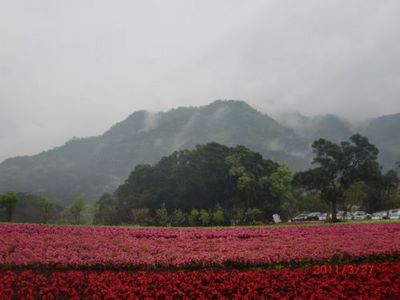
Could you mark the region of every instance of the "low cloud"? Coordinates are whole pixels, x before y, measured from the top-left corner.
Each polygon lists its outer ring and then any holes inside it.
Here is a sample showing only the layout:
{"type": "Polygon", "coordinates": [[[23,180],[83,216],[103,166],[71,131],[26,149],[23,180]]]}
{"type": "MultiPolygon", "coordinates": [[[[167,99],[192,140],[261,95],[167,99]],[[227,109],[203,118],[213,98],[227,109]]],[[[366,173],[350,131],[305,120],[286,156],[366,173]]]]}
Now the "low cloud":
{"type": "Polygon", "coordinates": [[[10,156],[35,153],[58,145],[74,136],[98,135],[137,110],[161,111],[180,106],[203,105],[218,99],[243,99],[259,110],[273,116],[289,111],[297,111],[306,115],[333,113],[354,121],[378,115],[399,112],[400,78],[400,20],[400,2],[396,0],[381,1],[369,0],[246,1],[238,0],[175,0],[165,1],[45,0],[37,2],[26,0],[0,1],[0,160],[10,156]]]}

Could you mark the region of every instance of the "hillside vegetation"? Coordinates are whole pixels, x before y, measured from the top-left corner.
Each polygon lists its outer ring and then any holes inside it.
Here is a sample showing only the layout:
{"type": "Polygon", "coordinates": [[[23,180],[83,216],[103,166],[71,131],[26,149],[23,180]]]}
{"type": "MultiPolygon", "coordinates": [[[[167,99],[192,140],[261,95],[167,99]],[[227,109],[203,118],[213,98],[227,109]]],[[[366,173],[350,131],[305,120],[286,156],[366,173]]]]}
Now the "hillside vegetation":
{"type": "Polygon", "coordinates": [[[393,168],[396,161],[400,161],[400,143],[399,138],[400,114],[382,117],[369,121],[366,126],[357,129],[334,115],[321,116],[310,118],[300,115],[296,117],[288,116],[278,122],[269,116],[261,113],[242,101],[224,101],[218,100],[208,105],[197,107],[183,107],[155,114],[144,111],[138,111],[132,114],[125,120],[115,125],[102,135],[86,138],[74,138],[61,146],[37,155],[12,158],[6,160],[0,164],[0,192],[17,191],[35,194],[66,202],[76,197],[82,197],[90,201],[95,201],[105,192],[111,192],[124,182],[136,165],[154,163],[176,151],[186,149],[194,149],[196,145],[216,142],[231,147],[242,145],[261,154],[264,158],[288,165],[292,171],[305,170],[311,166],[312,156],[311,143],[318,138],[325,138],[336,142],[347,139],[358,130],[371,139],[380,149],[379,160],[385,169],[393,168]]]}

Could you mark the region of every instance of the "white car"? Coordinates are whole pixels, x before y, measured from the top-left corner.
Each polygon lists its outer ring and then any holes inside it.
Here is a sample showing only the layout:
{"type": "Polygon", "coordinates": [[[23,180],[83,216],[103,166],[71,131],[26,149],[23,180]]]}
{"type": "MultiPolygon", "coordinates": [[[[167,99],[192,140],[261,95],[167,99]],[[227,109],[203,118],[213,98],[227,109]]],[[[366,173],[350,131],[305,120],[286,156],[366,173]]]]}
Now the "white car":
{"type": "Polygon", "coordinates": [[[363,211],[357,211],[353,213],[353,220],[361,220],[370,219],[371,217],[370,215],[363,211]]]}
{"type": "Polygon", "coordinates": [[[337,211],[337,212],[336,216],[338,220],[352,220],[353,218],[352,214],[350,212],[340,211],[341,210],[337,211]]]}
{"type": "Polygon", "coordinates": [[[387,218],[388,212],[386,211],[379,211],[381,212],[376,212],[371,215],[371,219],[374,220],[381,220],[387,218]]]}
{"type": "Polygon", "coordinates": [[[325,221],[330,218],[329,217],[328,213],[322,213],[318,216],[318,220],[323,221],[325,221]]]}
{"type": "Polygon", "coordinates": [[[388,218],[391,220],[395,220],[400,219],[400,209],[393,209],[388,211],[388,218]]]}
{"type": "Polygon", "coordinates": [[[353,214],[349,212],[346,212],[343,216],[344,220],[353,220],[353,214]]]}

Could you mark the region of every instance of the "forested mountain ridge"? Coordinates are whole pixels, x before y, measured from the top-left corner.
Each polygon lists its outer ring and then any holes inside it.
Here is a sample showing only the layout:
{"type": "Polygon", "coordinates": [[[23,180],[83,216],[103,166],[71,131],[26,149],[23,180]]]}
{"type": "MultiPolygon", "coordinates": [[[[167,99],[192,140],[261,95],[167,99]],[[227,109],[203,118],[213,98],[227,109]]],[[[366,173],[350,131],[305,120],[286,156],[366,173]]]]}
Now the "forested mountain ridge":
{"type": "MultiPolygon", "coordinates": [[[[78,195],[89,200],[97,200],[103,193],[112,191],[124,181],[137,164],[153,164],[177,150],[192,149],[198,144],[205,144],[209,142],[215,142],[229,146],[243,145],[254,151],[258,152],[267,159],[288,164],[293,171],[309,168],[312,157],[310,147],[313,140],[321,137],[336,141],[345,140],[356,131],[350,124],[333,115],[310,118],[299,115],[302,122],[289,122],[289,118],[277,121],[269,116],[261,113],[242,101],[226,100],[217,100],[208,105],[197,107],[180,107],[166,112],[152,113],[143,110],[135,112],[123,121],[116,124],[103,134],[95,137],[72,139],[60,147],[35,155],[7,159],[0,164],[0,192],[17,191],[36,194],[67,202],[78,195]]],[[[400,114],[373,119],[361,132],[371,139],[381,150],[381,160],[384,167],[393,168],[395,161],[400,160],[400,143],[399,138],[400,114]]]]}
{"type": "Polygon", "coordinates": [[[87,138],[73,139],[62,146],[33,156],[10,158],[0,164],[0,191],[13,190],[32,193],[65,201],[77,196],[96,201],[100,195],[113,190],[123,182],[136,165],[146,163],[153,163],[177,150],[186,149],[193,149],[195,145],[216,142],[230,146],[243,145],[262,154],[266,158],[286,163],[295,170],[304,168],[309,164],[309,160],[305,155],[311,142],[297,135],[268,116],[263,114],[241,101],[223,101],[219,100],[205,106],[195,107],[183,107],[154,114],[144,111],[135,112],[125,120],[115,125],[101,136],[87,138]]]}

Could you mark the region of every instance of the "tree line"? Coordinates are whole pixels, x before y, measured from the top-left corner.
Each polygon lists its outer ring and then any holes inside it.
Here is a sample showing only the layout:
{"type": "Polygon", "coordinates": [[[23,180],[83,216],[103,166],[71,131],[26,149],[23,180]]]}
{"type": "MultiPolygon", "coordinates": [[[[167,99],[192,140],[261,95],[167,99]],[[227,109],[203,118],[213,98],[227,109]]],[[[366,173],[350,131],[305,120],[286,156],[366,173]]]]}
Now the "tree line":
{"type": "Polygon", "coordinates": [[[90,204],[86,203],[84,199],[78,197],[71,200],[68,205],[64,205],[54,200],[31,194],[23,193],[7,192],[9,193],[0,194],[0,222],[42,223],[45,224],[51,223],[55,224],[87,224],[92,222],[92,217],[93,213],[90,208],[91,208],[90,204]]]}
{"type": "Polygon", "coordinates": [[[171,155],[162,159],[155,165],[138,165],[123,184],[111,195],[106,193],[96,204],[94,223],[101,224],[178,225],[252,224],[258,222],[270,222],[273,214],[279,214],[283,219],[287,219],[297,213],[305,211],[330,211],[335,222],[337,209],[348,211],[355,207],[371,212],[400,206],[399,185],[399,178],[395,169],[384,172],[378,162],[378,149],[363,136],[356,134],[339,144],[323,139],[316,140],[312,145],[314,155],[313,164],[314,168],[293,174],[286,165],[263,159],[261,155],[242,146],[229,147],[215,143],[199,145],[193,150],[176,151],[171,155]],[[213,217],[216,211],[221,212],[223,222],[213,217]],[[248,217],[254,210],[256,218],[248,217]]]}
{"type": "Polygon", "coordinates": [[[54,201],[31,195],[10,193],[0,195],[0,220],[9,221],[52,223],[71,223],[76,224],[87,223],[113,225],[126,224],[164,226],[209,226],[258,224],[272,222],[272,214],[279,214],[284,221],[298,213],[316,211],[330,211],[335,221],[337,208],[346,211],[356,207],[371,212],[400,207],[399,182],[398,174],[394,169],[384,172],[378,162],[379,150],[364,137],[357,134],[338,144],[325,139],[316,140],[312,145],[314,155],[313,168],[293,174],[287,166],[264,158],[259,154],[243,146],[230,147],[216,143],[198,145],[195,149],[176,151],[153,165],[137,165],[124,183],[111,194],[104,194],[93,206],[79,198],[72,200],[69,205],[64,206],[54,201]]]}
{"type": "Polygon", "coordinates": [[[332,214],[332,219],[336,221],[336,212],[339,204],[346,210],[353,205],[358,205],[367,211],[372,212],[387,209],[394,208],[399,205],[399,177],[395,170],[388,170],[385,174],[378,162],[378,157],[379,151],[377,147],[369,142],[367,138],[358,134],[356,134],[350,137],[349,141],[344,141],[339,144],[323,139],[319,139],[312,144],[314,155],[313,163],[317,167],[306,171],[295,174],[295,182],[298,188],[304,191],[314,191],[318,193],[321,199],[325,200],[330,206],[332,214]]]}
{"type": "Polygon", "coordinates": [[[265,159],[258,153],[254,152],[243,146],[229,147],[215,143],[210,143],[205,145],[199,145],[193,150],[187,150],[177,151],[167,157],[162,158],[156,165],[138,165],[123,184],[112,195],[108,194],[102,196],[96,204],[96,212],[93,222],[101,224],[136,223],[138,211],[149,215],[148,219],[154,218],[153,224],[157,224],[157,212],[162,206],[173,215],[179,214],[179,210],[188,217],[186,224],[190,224],[190,217],[198,212],[203,221],[196,221],[191,223],[207,223],[207,215],[213,214],[217,206],[231,222],[236,214],[243,214],[252,209],[260,210],[261,218],[277,213],[283,215],[287,215],[288,211],[282,208],[291,206],[293,199],[293,175],[287,166],[265,159]]]}

